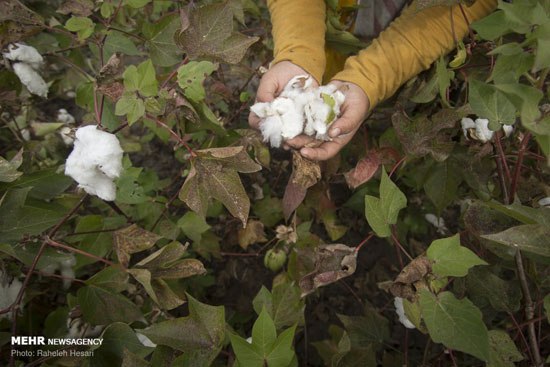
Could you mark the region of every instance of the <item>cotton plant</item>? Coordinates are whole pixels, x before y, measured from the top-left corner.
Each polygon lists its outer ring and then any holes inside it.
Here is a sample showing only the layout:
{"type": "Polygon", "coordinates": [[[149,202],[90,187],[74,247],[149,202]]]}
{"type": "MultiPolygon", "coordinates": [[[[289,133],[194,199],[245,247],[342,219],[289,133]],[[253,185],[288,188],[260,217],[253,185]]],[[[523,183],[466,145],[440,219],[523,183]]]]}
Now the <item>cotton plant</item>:
{"type": "Polygon", "coordinates": [[[73,125],[76,121],[74,117],[65,109],[62,108],[58,110],[57,121],[61,123],[66,124],[58,131],[60,136],[65,145],[69,146],[74,143],[74,138],[72,135],[72,128],[67,125],[73,125]]]}
{"type": "Polygon", "coordinates": [[[61,275],[68,279],[63,279],[63,289],[68,290],[73,281],[67,278],[75,278],[75,273],[73,268],[76,264],[76,259],[71,253],[68,257],[56,262],[50,264],[42,270],[47,273],[55,273],[59,270],[61,275]]]}
{"type": "Polygon", "coordinates": [[[433,214],[429,213],[425,215],[426,222],[427,221],[428,222],[436,228],[437,232],[438,233],[444,235],[442,234],[448,233],[448,228],[447,228],[444,220],[442,217],[438,217],[433,214]]]}
{"type": "Polygon", "coordinates": [[[340,115],[340,108],[346,96],[333,85],[322,86],[317,88],[313,87],[313,78],[309,75],[300,75],[291,79],[279,96],[271,102],[260,102],[253,105],[250,110],[262,119],[259,126],[265,142],[269,141],[272,147],[279,147],[284,139],[291,139],[303,133],[321,140],[330,140],[327,133],[330,126],[340,115]]]}
{"type": "Polygon", "coordinates": [[[78,186],[88,193],[97,196],[106,201],[114,201],[116,197],[116,186],[113,180],[119,177],[122,170],[122,159],[123,151],[120,145],[118,138],[113,134],[99,130],[95,125],[78,128],[75,134],[74,148],[67,159],[65,167],[65,174],[71,177],[78,182],[78,186]]]}
{"type": "Polygon", "coordinates": [[[17,43],[8,45],[8,52],[3,53],[4,58],[12,61],[12,67],[14,72],[20,80],[27,88],[30,93],[46,98],[48,93],[48,87],[46,83],[39,73],[40,70],[43,64],[43,58],[40,54],[34,47],[17,43]]]}
{"type": "MultiPolygon", "coordinates": [[[[464,136],[468,139],[468,132],[470,132],[472,137],[480,142],[485,143],[493,140],[495,132],[489,129],[489,120],[482,118],[477,118],[475,121],[470,118],[466,117],[461,119],[461,124],[464,136]]],[[[502,129],[506,137],[510,136],[514,129],[512,125],[502,125],[502,129]]]]}

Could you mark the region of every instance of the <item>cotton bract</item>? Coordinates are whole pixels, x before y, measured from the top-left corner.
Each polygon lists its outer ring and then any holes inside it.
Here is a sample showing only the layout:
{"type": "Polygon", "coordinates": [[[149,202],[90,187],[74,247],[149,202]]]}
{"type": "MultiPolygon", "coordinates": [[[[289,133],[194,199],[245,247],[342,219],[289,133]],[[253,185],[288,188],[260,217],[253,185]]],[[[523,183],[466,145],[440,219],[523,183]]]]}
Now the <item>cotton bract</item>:
{"type": "Polygon", "coordinates": [[[116,136],[112,134],[99,130],[94,126],[85,126],[76,131],[73,150],[67,159],[65,169],[65,174],[70,176],[89,194],[96,195],[102,199],[108,201],[113,201],[116,197],[116,187],[113,180],[119,177],[122,170],[122,157],[123,151],[116,136]]]}
{"type": "Polygon", "coordinates": [[[23,84],[26,86],[30,93],[43,97],[47,97],[48,87],[46,83],[38,72],[43,64],[43,59],[39,52],[33,47],[16,43],[15,45],[11,44],[8,48],[8,52],[2,54],[7,59],[13,62],[12,66],[15,73],[23,84]]]}
{"type": "Polygon", "coordinates": [[[279,147],[283,139],[291,139],[303,133],[321,140],[330,140],[327,134],[329,126],[336,120],[340,113],[340,108],[346,96],[333,85],[322,86],[318,88],[312,88],[313,79],[308,75],[300,75],[291,79],[279,96],[271,102],[261,102],[253,105],[250,110],[261,118],[260,127],[264,140],[269,141],[272,147],[279,147]]]}

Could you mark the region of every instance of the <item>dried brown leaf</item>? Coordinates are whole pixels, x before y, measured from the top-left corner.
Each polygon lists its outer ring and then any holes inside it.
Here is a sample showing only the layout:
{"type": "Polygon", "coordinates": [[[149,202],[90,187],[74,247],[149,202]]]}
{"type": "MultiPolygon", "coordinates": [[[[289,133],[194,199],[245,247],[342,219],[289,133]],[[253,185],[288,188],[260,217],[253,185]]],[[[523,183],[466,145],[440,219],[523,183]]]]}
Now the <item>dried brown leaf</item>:
{"type": "Polygon", "coordinates": [[[98,79],[100,82],[105,81],[111,81],[120,76],[124,70],[124,64],[122,58],[122,54],[116,51],[109,59],[105,65],[101,68],[98,79]]]}
{"type": "Polygon", "coordinates": [[[321,171],[320,166],[318,162],[310,160],[304,157],[297,151],[293,151],[293,175],[291,179],[293,183],[297,184],[306,189],[312,186],[318,182],[321,178],[321,171]]]}
{"type": "Polygon", "coordinates": [[[357,162],[357,166],[344,174],[345,179],[347,183],[350,188],[354,189],[366,182],[373,176],[378,169],[379,165],[378,156],[376,151],[371,151],[357,162]]]}
{"type": "Polygon", "coordinates": [[[264,231],[264,225],[262,222],[255,220],[249,220],[246,228],[239,229],[238,234],[238,242],[241,247],[246,250],[248,246],[254,244],[267,242],[264,231]]]}
{"type": "Polygon", "coordinates": [[[66,0],[62,5],[57,12],[65,15],[72,14],[78,16],[86,17],[92,14],[94,7],[94,2],[91,0],[66,0]]]}
{"type": "Polygon", "coordinates": [[[128,266],[131,254],[136,253],[151,248],[161,237],[153,233],[143,229],[134,224],[130,226],[113,232],[113,244],[120,263],[125,266],[128,266]]]}
{"type": "Polygon", "coordinates": [[[431,273],[433,261],[429,259],[424,255],[420,255],[404,267],[393,283],[390,288],[390,292],[395,296],[409,299],[412,303],[417,299],[416,291],[421,288],[425,288],[425,276],[431,273]]]}
{"type": "Polygon", "coordinates": [[[117,102],[122,96],[125,91],[124,85],[122,83],[118,82],[112,82],[112,83],[100,85],[98,89],[101,93],[109,98],[114,102],[117,102]]]}
{"type": "Polygon", "coordinates": [[[302,297],[307,295],[313,292],[320,287],[327,285],[345,277],[349,276],[355,272],[356,268],[356,263],[357,253],[354,248],[341,244],[334,244],[330,245],[321,245],[315,249],[315,270],[301,278],[298,284],[302,290],[302,297]]]}

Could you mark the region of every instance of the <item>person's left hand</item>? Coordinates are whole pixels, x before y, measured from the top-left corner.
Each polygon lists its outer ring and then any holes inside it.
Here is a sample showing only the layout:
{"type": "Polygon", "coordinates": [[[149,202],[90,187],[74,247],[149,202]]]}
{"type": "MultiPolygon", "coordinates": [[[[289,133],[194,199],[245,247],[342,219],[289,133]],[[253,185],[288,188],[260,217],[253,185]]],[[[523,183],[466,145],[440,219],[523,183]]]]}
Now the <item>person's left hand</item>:
{"type": "Polygon", "coordinates": [[[301,155],[312,160],[327,160],[333,157],[348,143],[359,128],[365,117],[370,105],[369,100],[365,92],[356,84],[337,80],[333,80],[328,84],[334,84],[343,91],[347,85],[348,90],[344,91],[345,99],[341,107],[341,115],[331,126],[328,133],[332,140],[324,142],[317,147],[307,147],[305,146],[315,141],[314,137],[302,134],[285,142],[285,148],[292,147],[300,150],[301,155]]]}

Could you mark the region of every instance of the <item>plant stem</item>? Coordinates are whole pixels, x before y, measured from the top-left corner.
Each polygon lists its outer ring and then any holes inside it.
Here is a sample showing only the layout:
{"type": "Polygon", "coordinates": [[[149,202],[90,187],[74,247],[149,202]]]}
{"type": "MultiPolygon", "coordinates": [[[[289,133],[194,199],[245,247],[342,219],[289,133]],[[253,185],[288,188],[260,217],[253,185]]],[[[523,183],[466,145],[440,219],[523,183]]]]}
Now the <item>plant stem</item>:
{"type": "Polygon", "coordinates": [[[100,112],[98,108],[97,88],[97,84],[94,83],[94,91],[93,89],[94,97],[94,107],[95,115],[97,123],[97,126],[102,126],[101,123],[101,117],[100,112]]]}
{"type": "Polygon", "coordinates": [[[78,66],[68,59],[66,57],[55,54],[51,54],[53,55],[48,55],[54,57],[55,57],[65,62],[71,66],[74,69],[78,71],[84,75],[89,81],[93,81],[94,79],[88,73],[78,66]]]}
{"type": "Polygon", "coordinates": [[[472,48],[475,46],[475,42],[474,35],[472,28],[470,27],[470,23],[466,14],[462,6],[462,4],[459,4],[459,7],[461,11],[465,21],[467,24],[469,32],[470,37],[470,41],[472,48]]]}
{"type": "Polygon", "coordinates": [[[390,178],[391,178],[396,169],[403,163],[406,158],[406,156],[404,156],[396,163],[390,172],[388,176],[390,178]]]}
{"type": "Polygon", "coordinates": [[[146,42],[147,40],[138,35],[122,30],[111,26],[107,26],[107,30],[113,30],[122,33],[139,40],[142,42],[146,42]]]}
{"type": "Polygon", "coordinates": [[[372,232],[355,248],[355,252],[358,253],[362,246],[370,240],[375,234],[376,233],[372,232]]]}
{"type": "Polygon", "coordinates": [[[116,264],[108,260],[102,258],[81,250],[56,242],[50,239],[49,238],[47,242],[50,246],[62,248],[66,250],[80,254],[84,256],[89,257],[96,260],[117,268],[125,272],[129,271],[124,267],[118,264],[116,264]]]}
{"type": "Polygon", "coordinates": [[[507,182],[508,184],[512,181],[511,176],[510,170],[507,163],[506,162],[505,156],[500,139],[501,139],[502,135],[502,133],[500,130],[496,132],[495,137],[495,144],[505,171],[506,175],[507,182]]]}
{"type": "Polygon", "coordinates": [[[176,200],[179,195],[179,189],[166,204],[165,202],[164,208],[152,226],[150,230],[151,233],[156,227],[166,212],[170,207],[172,203],[176,200]]]}
{"type": "Polygon", "coordinates": [[[84,282],[83,280],[64,276],[52,273],[43,272],[38,270],[34,270],[34,274],[35,273],[49,277],[52,277],[61,279],[65,280],[69,280],[80,283],[85,284],[85,280],[84,282]]]}
{"type": "Polygon", "coordinates": [[[197,155],[181,137],[176,133],[168,126],[164,123],[156,118],[148,114],[147,113],[145,117],[154,121],[162,127],[168,131],[184,146],[191,155],[191,156],[196,157],[197,155]]]}
{"type": "Polygon", "coordinates": [[[404,248],[400,243],[397,237],[396,233],[396,229],[395,225],[392,225],[392,238],[394,242],[408,258],[411,261],[413,261],[413,259],[411,256],[404,248]]]}
{"type": "Polygon", "coordinates": [[[515,168],[514,176],[511,185],[510,195],[509,200],[509,204],[512,204],[514,201],[517,185],[519,179],[521,168],[522,163],[526,148],[530,138],[530,133],[528,132],[523,138],[521,144],[520,150],[518,156],[517,162],[515,168]]]}
{"type": "Polygon", "coordinates": [[[187,56],[184,59],[172,72],[164,81],[161,85],[159,89],[162,89],[166,87],[166,86],[173,77],[178,73],[178,69],[182,66],[186,64],[189,60],[187,56]]]}
{"type": "Polygon", "coordinates": [[[525,313],[527,321],[530,322],[528,326],[528,335],[533,357],[534,357],[534,363],[536,367],[542,367],[542,360],[541,358],[535,331],[535,323],[531,321],[534,319],[534,307],[529,288],[523,262],[521,251],[517,248],[515,256],[516,267],[520,281],[522,291],[525,301],[525,313]]]}

